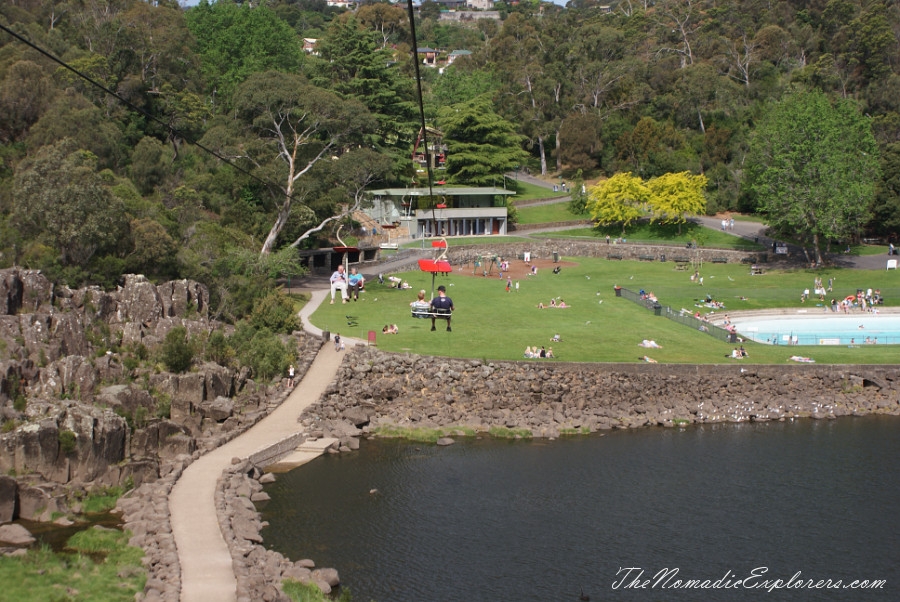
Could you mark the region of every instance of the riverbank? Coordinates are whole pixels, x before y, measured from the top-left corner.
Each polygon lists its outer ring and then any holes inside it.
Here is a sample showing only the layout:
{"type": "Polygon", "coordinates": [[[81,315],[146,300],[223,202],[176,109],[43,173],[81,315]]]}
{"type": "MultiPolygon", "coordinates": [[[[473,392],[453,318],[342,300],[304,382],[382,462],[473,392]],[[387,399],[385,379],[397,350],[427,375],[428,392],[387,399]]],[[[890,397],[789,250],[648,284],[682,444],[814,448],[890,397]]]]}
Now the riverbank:
{"type": "Polygon", "coordinates": [[[555,363],[550,365],[535,361],[511,362],[485,362],[386,353],[373,348],[358,348],[349,356],[323,398],[307,410],[302,423],[308,427],[339,438],[367,434],[381,427],[434,428],[468,427],[477,431],[498,427],[528,432],[535,437],[556,437],[564,433],[661,425],[779,420],[796,417],[825,418],[882,413],[900,415],[900,370],[896,366],[774,365],[733,364],[715,365],[620,364],[591,365],[555,363]]]}

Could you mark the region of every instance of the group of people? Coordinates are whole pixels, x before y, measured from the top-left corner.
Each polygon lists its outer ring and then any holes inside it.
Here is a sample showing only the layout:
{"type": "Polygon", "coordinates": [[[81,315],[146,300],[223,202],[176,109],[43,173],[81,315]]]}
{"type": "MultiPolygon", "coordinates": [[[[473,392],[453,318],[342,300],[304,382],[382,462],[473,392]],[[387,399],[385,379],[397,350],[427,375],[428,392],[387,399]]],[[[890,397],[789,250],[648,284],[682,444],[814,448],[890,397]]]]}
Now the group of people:
{"type": "Polygon", "coordinates": [[[537,347],[539,346],[527,346],[522,357],[529,359],[540,358],[553,358],[554,356],[552,347],[546,348],[543,346],[537,347]]]}
{"type": "Polygon", "coordinates": [[[850,295],[839,301],[833,298],[830,303],[831,310],[836,313],[838,312],[849,313],[852,308],[856,307],[865,312],[877,313],[877,306],[883,304],[884,300],[879,289],[874,289],[869,288],[864,291],[860,288],[855,295],[850,295]]]}
{"type": "Polygon", "coordinates": [[[364,289],[365,280],[355,267],[350,269],[350,275],[346,274],[345,269],[343,265],[339,265],[337,269],[332,275],[330,279],[331,291],[331,304],[334,304],[336,292],[340,291],[342,302],[347,303],[351,298],[355,301],[359,301],[359,293],[364,289]]]}
{"type": "Polygon", "coordinates": [[[417,294],[417,298],[410,305],[413,317],[420,318],[426,318],[430,317],[432,321],[431,331],[436,331],[436,319],[445,319],[447,323],[446,331],[451,332],[451,319],[454,306],[452,299],[446,295],[446,288],[443,284],[438,287],[438,296],[432,299],[430,302],[425,299],[426,294],[425,290],[420,290],[417,294]]]}
{"type": "Polygon", "coordinates": [[[382,332],[384,334],[399,334],[399,327],[395,324],[384,325],[382,332]]]}
{"type": "Polygon", "coordinates": [[[537,307],[540,309],[547,307],[552,308],[567,308],[569,307],[564,300],[559,298],[557,302],[557,298],[551,298],[551,299],[548,305],[546,305],[542,302],[539,303],[537,307]]]}
{"type": "Polygon", "coordinates": [[[730,355],[725,357],[730,357],[733,359],[742,359],[748,357],[748,353],[747,352],[742,345],[733,349],[730,355]]]}

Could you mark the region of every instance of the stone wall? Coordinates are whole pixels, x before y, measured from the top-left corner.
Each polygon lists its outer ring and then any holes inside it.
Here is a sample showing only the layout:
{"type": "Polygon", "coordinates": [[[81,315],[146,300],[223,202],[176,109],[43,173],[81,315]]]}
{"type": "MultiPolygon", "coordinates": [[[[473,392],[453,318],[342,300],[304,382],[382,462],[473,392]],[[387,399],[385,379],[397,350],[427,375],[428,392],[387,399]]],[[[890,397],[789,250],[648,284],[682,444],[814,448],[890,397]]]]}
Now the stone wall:
{"type": "Polygon", "coordinates": [[[320,402],[306,412],[320,418],[309,425],[333,436],[344,434],[349,426],[370,428],[378,426],[437,427],[466,426],[484,430],[494,427],[529,430],[535,437],[555,437],[566,432],[696,423],[762,421],[798,417],[828,418],[875,413],[900,414],[900,369],[896,366],[767,365],[573,364],[540,361],[502,362],[425,357],[381,352],[373,348],[356,349],[320,402]]]}

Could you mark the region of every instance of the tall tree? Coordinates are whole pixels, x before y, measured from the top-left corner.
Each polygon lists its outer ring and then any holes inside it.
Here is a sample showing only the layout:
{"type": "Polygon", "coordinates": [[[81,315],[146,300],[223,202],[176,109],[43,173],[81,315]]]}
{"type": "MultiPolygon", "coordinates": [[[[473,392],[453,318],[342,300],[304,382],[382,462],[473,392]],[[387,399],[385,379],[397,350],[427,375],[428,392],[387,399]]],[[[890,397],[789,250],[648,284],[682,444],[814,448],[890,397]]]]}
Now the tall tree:
{"type": "Polygon", "coordinates": [[[365,140],[371,145],[391,154],[398,165],[397,169],[410,167],[409,157],[414,134],[417,130],[414,91],[411,80],[402,77],[389,50],[376,47],[372,32],[364,28],[353,15],[334,21],[327,34],[317,45],[322,60],[317,62],[313,81],[318,85],[332,90],[344,98],[356,100],[364,105],[377,122],[377,127],[367,132],[365,140]]]}
{"type": "Polygon", "coordinates": [[[523,164],[528,155],[521,147],[523,140],[515,131],[515,127],[494,112],[490,97],[481,96],[471,101],[444,108],[439,112],[439,124],[448,148],[447,175],[453,182],[481,185],[497,183],[505,173],[523,164]]]}
{"type": "Polygon", "coordinates": [[[256,5],[250,2],[239,4],[234,0],[218,0],[211,4],[206,0],[201,0],[199,5],[186,11],[185,18],[188,27],[196,39],[196,47],[202,63],[202,70],[210,90],[219,97],[230,98],[234,88],[252,74],[268,70],[295,72],[300,66],[303,53],[300,39],[288,24],[282,20],[263,3],[256,5]]]}
{"type": "Polygon", "coordinates": [[[351,140],[371,130],[373,123],[368,111],[356,100],[343,100],[335,94],[312,85],[302,76],[271,71],[253,75],[237,89],[234,99],[236,111],[259,139],[261,145],[247,144],[247,156],[262,174],[283,177],[283,197],[274,222],[261,249],[261,255],[269,254],[274,248],[279,235],[289,219],[297,181],[309,172],[319,160],[342,152],[351,140]]]}
{"type": "Polygon", "coordinates": [[[820,91],[798,91],[790,94],[767,111],[751,140],[747,184],[756,196],[759,210],[768,214],[770,223],[778,232],[798,238],[813,249],[816,263],[823,263],[822,247],[825,242],[856,238],[870,216],[880,169],[877,145],[871,130],[870,120],[862,115],[854,103],[844,100],[833,102],[820,91]]]}
{"type": "Polygon", "coordinates": [[[110,192],[97,170],[97,159],[92,153],[78,149],[72,140],[66,139],[56,144],[40,149],[35,156],[24,161],[17,171],[14,191],[16,202],[13,219],[21,234],[50,245],[59,253],[62,265],[84,265],[100,249],[114,246],[125,230],[124,209],[121,202],[110,192]]]}

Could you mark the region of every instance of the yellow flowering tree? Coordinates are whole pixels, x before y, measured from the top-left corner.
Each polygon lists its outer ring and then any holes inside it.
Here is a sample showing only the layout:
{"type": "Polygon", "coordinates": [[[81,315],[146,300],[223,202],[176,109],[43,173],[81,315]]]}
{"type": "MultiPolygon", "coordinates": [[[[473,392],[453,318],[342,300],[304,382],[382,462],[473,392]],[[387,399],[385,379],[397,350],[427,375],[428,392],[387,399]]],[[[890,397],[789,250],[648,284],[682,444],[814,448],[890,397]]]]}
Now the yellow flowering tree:
{"type": "Polygon", "coordinates": [[[629,172],[615,174],[615,175],[589,189],[586,207],[590,214],[593,221],[598,225],[622,224],[623,234],[628,225],[645,214],[651,194],[649,189],[639,177],[634,176],[629,172]]]}
{"type": "Polygon", "coordinates": [[[677,223],[681,235],[681,225],[686,221],[688,216],[698,215],[706,209],[706,199],[704,195],[708,180],[705,175],[693,175],[686,171],[677,173],[668,173],[652,179],[647,182],[646,186],[649,190],[649,206],[652,213],[651,221],[658,221],[664,223],[677,223]]]}

